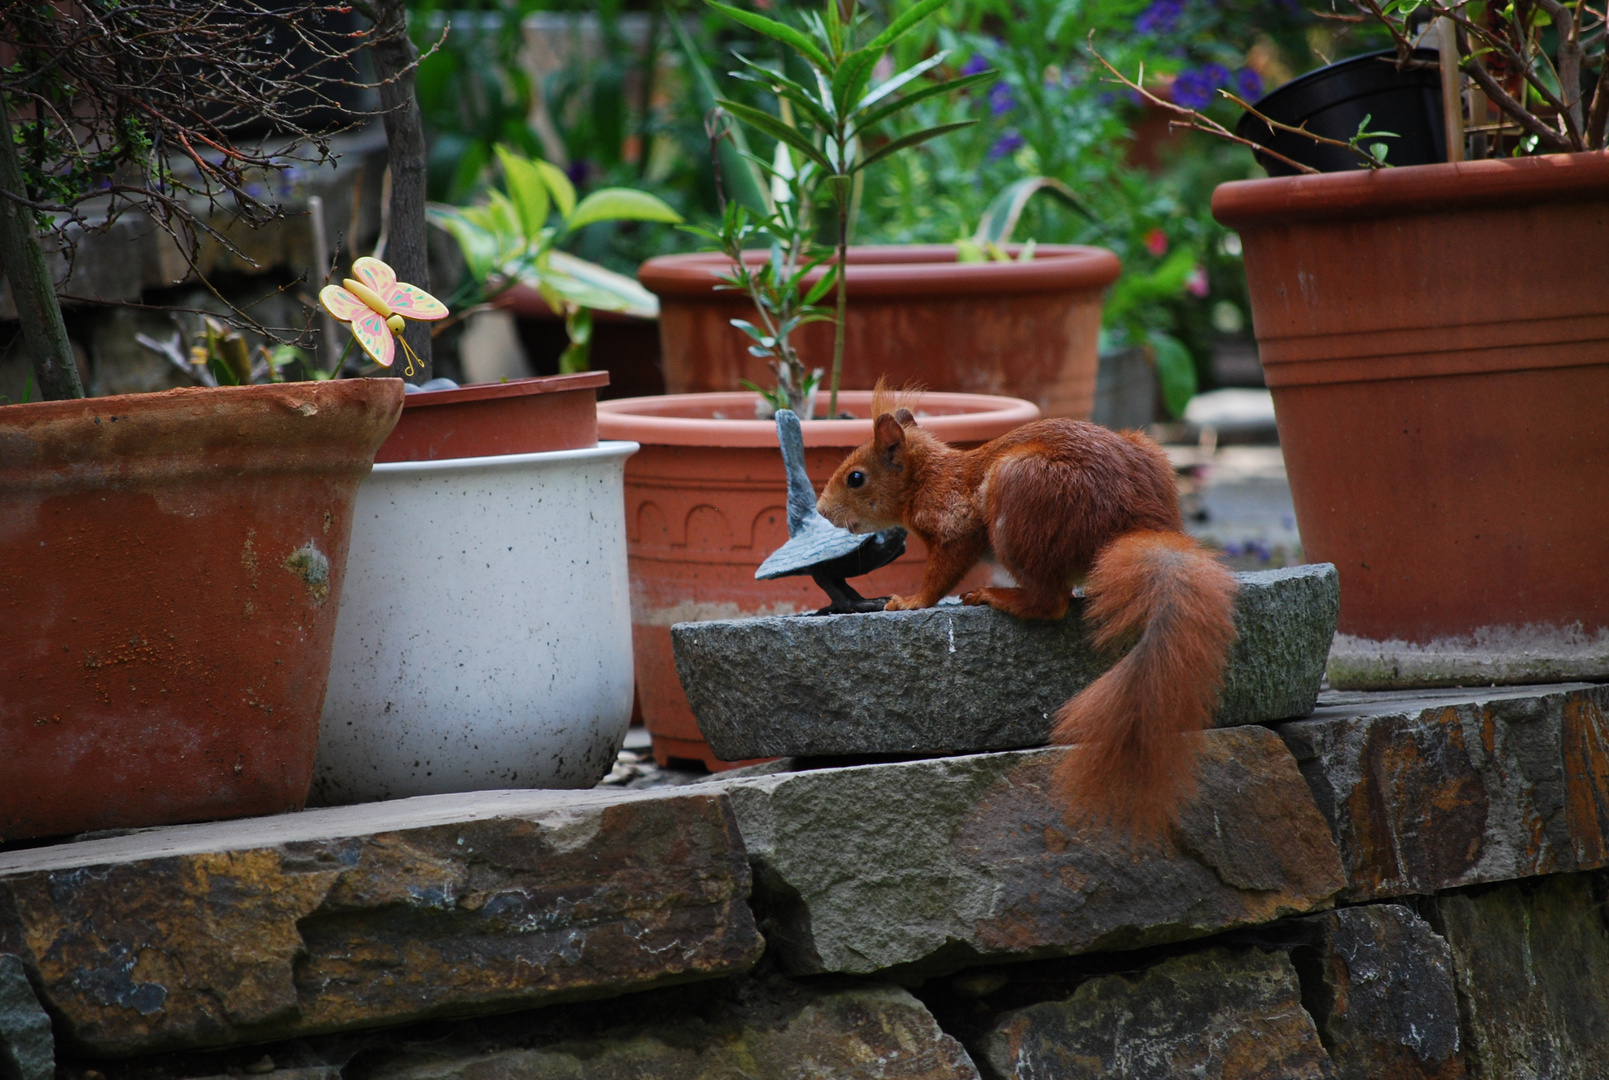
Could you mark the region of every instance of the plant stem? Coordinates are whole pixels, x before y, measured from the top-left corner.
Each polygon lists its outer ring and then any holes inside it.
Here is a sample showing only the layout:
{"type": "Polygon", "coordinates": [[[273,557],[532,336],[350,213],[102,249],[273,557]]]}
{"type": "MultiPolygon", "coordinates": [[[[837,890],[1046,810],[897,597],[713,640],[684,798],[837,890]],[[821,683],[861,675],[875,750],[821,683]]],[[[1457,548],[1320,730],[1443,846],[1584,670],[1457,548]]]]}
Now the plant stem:
{"type": "Polygon", "coordinates": [[[43,400],[68,400],[85,396],[63,320],[59,300],[34,231],[31,209],[3,196],[5,192],[26,199],[28,195],[17,154],[5,96],[0,93],[0,264],[4,265],[11,288],[23,336],[43,400]]]}
{"type": "Polygon", "coordinates": [[[838,414],[838,397],[845,344],[845,330],[847,306],[847,250],[849,215],[850,211],[848,185],[841,184],[837,192],[838,218],[835,292],[836,296],[836,310],[833,359],[831,375],[828,419],[836,418],[838,414]]]}

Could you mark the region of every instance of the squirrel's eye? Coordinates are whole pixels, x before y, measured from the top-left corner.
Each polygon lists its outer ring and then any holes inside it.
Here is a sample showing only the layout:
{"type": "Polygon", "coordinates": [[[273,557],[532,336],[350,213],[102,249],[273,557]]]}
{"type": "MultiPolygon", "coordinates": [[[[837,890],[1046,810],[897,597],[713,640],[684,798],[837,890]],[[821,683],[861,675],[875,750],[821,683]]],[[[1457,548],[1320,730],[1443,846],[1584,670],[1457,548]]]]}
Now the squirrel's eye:
{"type": "Polygon", "coordinates": [[[847,486],[852,489],[857,489],[863,486],[866,481],[866,475],[861,471],[857,470],[849,473],[847,479],[847,486]]]}

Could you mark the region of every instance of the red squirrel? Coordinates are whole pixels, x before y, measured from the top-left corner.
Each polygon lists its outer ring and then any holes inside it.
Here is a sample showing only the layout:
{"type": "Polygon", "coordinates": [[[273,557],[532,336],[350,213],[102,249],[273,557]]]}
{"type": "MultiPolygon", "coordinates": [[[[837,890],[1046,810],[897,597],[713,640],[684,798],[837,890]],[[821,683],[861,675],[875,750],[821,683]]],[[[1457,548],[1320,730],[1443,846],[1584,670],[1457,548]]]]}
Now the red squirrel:
{"type": "Polygon", "coordinates": [[[1097,649],[1133,645],[1117,664],[1060,708],[1052,737],[1057,744],[1081,744],[1083,752],[1065,756],[1054,783],[1070,820],[1104,819],[1139,838],[1159,837],[1194,791],[1198,732],[1210,723],[1234,632],[1233,611],[1238,585],[1233,574],[1183,530],[1171,465],[1160,446],[1139,432],[1115,432],[1091,423],[1062,419],[1032,421],[974,450],[956,450],[921,428],[906,407],[889,412],[875,406],[874,436],[841,463],[818,501],[818,510],[835,524],[861,534],[901,525],[924,540],[929,559],[918,595],[889,597],[886,611],[934,606],[988,551],[1014,577],[1017,588],[980,588],[963,596],[964,604],[986,604],[1022,618],[1059,619],[1069,608],[1072,586],[1082,580],[1097,649]]]}

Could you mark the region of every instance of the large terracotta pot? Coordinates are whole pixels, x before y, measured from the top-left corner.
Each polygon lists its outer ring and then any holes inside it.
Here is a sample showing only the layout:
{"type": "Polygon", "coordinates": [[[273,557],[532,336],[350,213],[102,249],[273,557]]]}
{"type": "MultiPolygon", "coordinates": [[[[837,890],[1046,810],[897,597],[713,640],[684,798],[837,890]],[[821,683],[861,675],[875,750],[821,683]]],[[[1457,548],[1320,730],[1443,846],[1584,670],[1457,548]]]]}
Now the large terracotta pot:
{"type": "Polygon", "coordinates": [[[358,485],[402,408],[402,381],[383,378],[172,391],[0,407],[0,746],[0,833],[6,840],[79,831],[275,813],[302,807],[308,792],[358,485]]]}
{"type": "MultiPolygon", "coordinates": [[[[625,464],[626,515],[631,587],[632,637],[639,704],[660,764],[679,758],[721,768],[701,736],[675,670],[669,630],[675,622],[809,611],[828,603],[809,576],[756,581],[753,574],[765,557],[787,540],[786,483],[774,422],[753,420],[756,394],[740,392],[625,399],[599,404],[599,436],[637,441],[643,449],[625,464]]],[[[1031,402],[983,395],[928,393],[919,403],[923,426],[950,443],[976,446],[1040,415],[1031,402]]],[[[848,452],[871,437],[871,419],[803,422],[807,470],[818,491],[848,452]]],[[[851,584],[866,596],[915,592],[927,561],[924,546],[913,536],[902,559],[851,584]]],[[[863,417],[870,408],[869,391],[841,393],[839,406],[863,417]]],[[[963,582],[962,589],[989,584],[992,571],[981,566],[963,582]]]]}
{"type": "Polygon", "coordinates": [[[1604,252],[1609,249],[1609,156],[1584,154],[1247,181],[1220,186],[1212,202],[1216,218],[1241,233],[1262,363],[1273,398],[1306,556],[1337,564],[1341,577],[1340,632],[1331,666],[1332,684],[1355,686],[1530,680],[1609,675],[1609,305],[1604,252]]]}
{"type": "MultiPolygon", "coordinates": [[[[1072,245],[1043,245],[1028,262],[957,263],[951,245],[851,247],[847,283],[848,309],[842,386],[868,386],[885,375],[892,385],[920,384],[934,390],[1006,395],[1031,400],[1047,415],[1088,419],[1093,406],[1103,292],[1120,274],[1118,258],[1104,249],[1072,245]]],[[[754,319],[753,306],[742,293],[714,288],[731,264],[720,254],[660,256],[646,261],[638,273],[643,285],[661,297],[660,332],[667,392],[732,391],[746,378],[762,386],[774,381],[765,361],[748,354],[749,338],[729,324],[732,318],[754,319]]],[[[806,363],[830,370],[834,328],[829,322],[801,327],[795,339],[806,363]]]]}

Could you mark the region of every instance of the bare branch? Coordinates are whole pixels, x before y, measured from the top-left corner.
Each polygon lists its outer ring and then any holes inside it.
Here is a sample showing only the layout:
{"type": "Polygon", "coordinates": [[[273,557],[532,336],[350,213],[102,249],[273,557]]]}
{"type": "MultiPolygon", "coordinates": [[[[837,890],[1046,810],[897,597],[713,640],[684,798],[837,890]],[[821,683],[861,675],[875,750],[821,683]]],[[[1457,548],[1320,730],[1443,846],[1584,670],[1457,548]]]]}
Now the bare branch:
{"type": "MultiPolygon", "coordinates": [[[[1184,119],[1170,122],[1170,127],[1177,126],[1201,131],[1247,147],[1277,160],[1301,173],[1316,174],[1319,170],[1236,134],[1200,112],[1160,98],[1137,81],[1128,78],[1094,48],[1092,31],[1087,50],[1113,76],[1113,80],[1139,94],[1150,103],[1184,119]]],[[[1318,142],[1335,142],[1302,129],[1288,127],[1262,115],[1226,91],[1220,89],[1219,93],[1240,105],[1271,126],[1295,132],[1318,142]]],[[[1335,144],[1353,149],[1344,142],[1335,144]]]]}
{"type": "MultiPolygon", "coordinates": [[[[129,209],[145,209],[193,260],[195,243],[211,237],[235,248],[209,219],[233,219],[256,225],[283,215],[271,178],[287,169],[329,161],[331,131],[319,129],[343,90],[366,87],[351,76],[350,61],[373,34],[331,26],[351,10],[342,0],[196,0],[184,4],[149,0],[77,0],[70,4],[0,0],[0,37],[14,58],[0,78],[0,88],[15,118],[25,190],[3,192],[9,200],[56,219],[47,229],[70,255],[74,243],[68,233],[108,228],[129,209]],[[237,125],[249,120],[277,134],[241,138],[237,125]],[[104,213],[87,216],[76,208],[109,194],[104,213]]],[[[369,118],[341,110],[346,128],[369,118]]]]}

